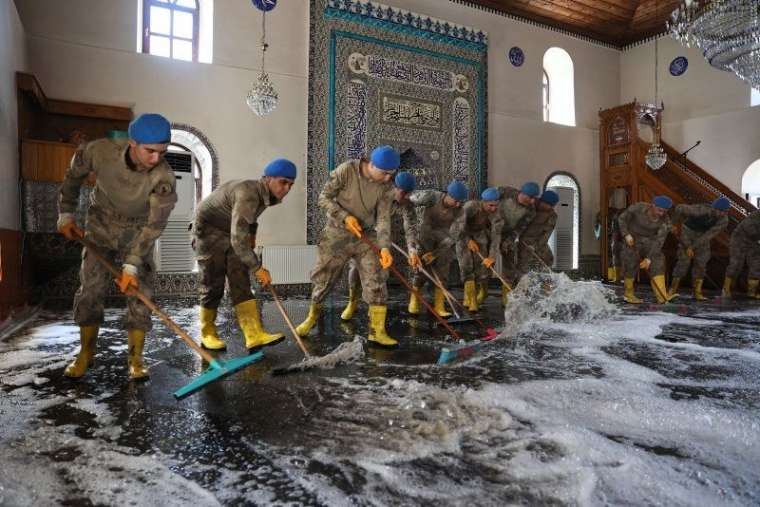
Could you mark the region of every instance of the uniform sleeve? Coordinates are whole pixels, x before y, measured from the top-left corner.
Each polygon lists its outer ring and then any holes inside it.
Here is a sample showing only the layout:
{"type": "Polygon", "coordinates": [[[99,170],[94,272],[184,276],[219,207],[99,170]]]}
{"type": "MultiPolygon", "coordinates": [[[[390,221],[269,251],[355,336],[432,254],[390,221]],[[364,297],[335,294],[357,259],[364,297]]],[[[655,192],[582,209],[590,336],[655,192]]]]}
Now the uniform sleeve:
{"type": "Polygon", "coordinates": [[[394,194],[392,189],[392,185],[388,185],[388,189],[378,202],[377,207],[375,229],[377,236],[378,244],[380,248],[391,248],[391,218],[392,204],[394,201],[394,194]]]}
{"type": "Polygon", "coordinates": [[[490,241],[489,252],[489,257],[496,260],[500,254],[501,238],[504,222],[500,213],[497,211],[491,215],[490,241]]]}
{"type": "Polygon", "coordinates": [[[251,271],[255,271],[261,268],[261,261],[251,246],[250,235],[251,228],[256,222],[255,211],[260,205],[259,201],[260,197],[256,194],[249,192],[245,186],[239,185],[233,194],[234,202],[232,207],[230,239],[233,249],[243,264],[245,264],[251,271]]]}
{"type": "Polygon", "coordinates": [[[349,214],[337,201],[337,197],[339,193],[344,187],[347,181],[347,172],[351,166],[347,163],[343,163],[332,171],[318,198],[318,205],[326,211],[327,215],[339,223],[343,223],[345,219],[349,214]]]}
{"type": "Polygon", "coordinates": [[[663,222],[658,229],[657,234],[655,238],[652,242],[650,250],[648,254],[648,258],[652,259],[654,255],[662,251],[663,246],[666,238],[671,229],[671,221],[666,215],[663,219],[663,222]]]}
{"type": "Polygon", "coordinates": [[[402,217],[406,243],[408,248],[419,249],[417,226],[417,218],[415,208],[412,204],[406,204],[401,206],[402,217]]]}
{"type": "Polygon", "coordinates": [[[694,218],[702,216],[704,213],[704,209],[700,206],[691,205],[685,204],[681,204],[676,206],[672,221],[676,224],[681,223],[689,218],[694,218]]]}
{"type": "Polygon", "coordinates": [[[619,215],[617,220],[621,237],[625,239],[625,236],[629,235],[629,226],[628,222],[630,218],[633,205],[632,205],[627,208],[619,215]]]}
{"type": "Polygon", "coordinates": [[[511,232],[510,237],[517,237],[523,234],[523,233],[531,222],[535,219],[536,213],[535,209],[530,209],[518,222],[515,227],[514,231],[511,232]]]}
{"type": "Polygon", "coordinates": [[[729,220],[728,215],[722,215],[719,219],[713,226],[702,234],[697,242],[696,246],[701,247],[709,247],[710,241],[727,227],[729,220]]]}
{"type": "Polygon", "coordinates": [[[439,192],[432,190],[420,190],[414,192],[410,194],[409,199],[414,206],[421,207],[430,207],[434,205],[438,202],[439,198],[439,192]]]}
{"type": "Polygon", "coordinates": [[[450,226],[450,234],[452,238],[457,244],[470,238],[465,238],[464,233],[466,228],[467,218],[472,215],[475,209],[471,203],[477,203],[477,201],[468,201],[463,207],[462,211],[450,226]]]}
{"type": "Polygon", "coordinates": [[[555,228],[558,217],[556,212],[551,214],[548,220],[542,225],[541,230],[537,238],[536,245],[538,247],[542,247],[546,246],[551,235],[555,228]]]}
{"type": "Polygon", "coordinates": [[[172,170],[167,169],[154,187],[149,197],[149,213],[147,222],[131,245],[125,259],[125,263],[140,267],[154,245],[156,240],[162,233],[166,226],[169,216],[177,201],[176,186],[176,180],[172,170]]]}
{"type": "Polygon", "coordinates": [[[92,164],[92,143],[88,143],[79,146],[75,153],[65,174],[64,180],[61,186],[59,200],[59,214],[67,213],[72,214],[76,212],[79,199],[80,189],[84,181],[90,172],[95,170],[92,164]]]}

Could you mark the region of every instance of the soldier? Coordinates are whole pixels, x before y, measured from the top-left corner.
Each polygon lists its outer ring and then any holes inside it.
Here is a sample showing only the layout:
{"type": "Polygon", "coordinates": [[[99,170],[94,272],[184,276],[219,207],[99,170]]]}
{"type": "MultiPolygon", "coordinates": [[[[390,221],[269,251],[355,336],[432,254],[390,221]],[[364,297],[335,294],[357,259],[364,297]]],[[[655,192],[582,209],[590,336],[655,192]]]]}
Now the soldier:
{"type": "Polygon", "coordinates": [[[333,170],[319,197],[319,204],[327,213],[328,223],[320,233],[317,264],[311,274],[312,286],[311,302],[308,317],[295,329],[300,336],[306,336],[316,323],[321,311],[322,302],[340,275],[347,261],[352,258],[356,259],[361,280],[363,300],[369,305],[370,333],[367,340],[377,345],[392,347],[398,344],[385,330],[387,289],[384,269],[391,267],[393,260],[390,251],[390,216],[393,199],[393,187],[390,183],[400,164],[400,154],[388,145],[376,147],[372,152],[370,159],[348,160],[333,170]],[[379,245],[381,249],[379,258],[362,239],[363,235],[379,245]]]}
{"type": "MultiPolygon", "coordinates": [[[[518,238],[535,216],[535,207],[540,191],[539,185],[534,182],[527,182],[518,190],[512,187],[498,187],[502,197],[499,206],[499,212],[504,223],[502,231],[502,239],[500,247],[502,258],[502,273],[505,279],[511,280],[516,284],[521,274],[517,266],[517,244],[518,238]]],[[[508,294],[510,289],[502,284],[502,298],[503,304],[507,304],[508,294]]],[[[479,292],[479,299],[482,300],[479,292]]]]}
{"type": "MultiPolygon", "coordinates": [[[[394,199],[391,214],[400,213],[402,218],[409,258],[408,259],[409,265],[414,268],[420,265],[416,226],[416,217],[414,208],[409,198],[416,186],[415,176],[408,172],[399,172],[394,179],[394,199]]],[[[356,260],[352,258],[349,262],[348,276],[349,292],[349,300],[340,318],[345,321],[350,321],[358,305],[361,286],[356,260]]]]}
{"type": "MultiPolygon", "coordinates": [[[[434,190],[424,190],[413,193],[410,197],[411,202],[422,211],[422,220],[420,228],[420,246],[423,252],[422,260],[440,279],[443,285],[447,286],[450,269],[450,265],[455,253],[454,249],[455,243],[451,231],[451,227],[454,222],[462,213],[462,204],[467,200],[468,190],[464,183],[454,179],[448,186],[446,193],[434,190]]],[[[434,287],[433,308],[438,315],[445,318],[451,315],[445,308],[444,293],[440,288],[434,287]]],[[[407,310],[412,314],[420,314],[420,302],[416,295],[412,292],[407,310]]],[[[415,272],[412,283],[420,291],[424,285],[425,280],[419,272],[415,272]]]]}
{"type": "Polygon", "coordinates": [[[624,242],[620,232],[618,220],[619,216],[624,210],[617,208],[609,208],[608,211],[608,249],[611,265],[607,269],[607,279],[613,282],[617,282],[620,277],[622,269],[621,268],[622,262],[621,255],[624,242]]]}
{"type": "Polygon", "coordinates": [[[668,197],[663,195],[655,197],[651,203],[640,202],[630,205],[620,216],[618,220],[621,233],[626,244],[622,252],[625,291],[624,298],[627,303],[638,304],[644,302],[636,297],[634,289],[634,278],[639,267],[648,271],[654,293],[658,302],[663,303],[673,298],[667,294],[664,276],[665,268],[665,260],[662,251],[663,244],[671,227],[670,220],[667,214],[672,205],[672,200],[668,197]]]}
{"type": "MultiPolygon", "coordinates": [[[[129,124],[128,139],[101,139],[79,146],[66,173],[60,192],[58,231],[71,241],[83,236],[98,247],[99,252],[112,261],[118,258],[123,261],[122,273],[115,283],[127,297],[128,373],[130,379],[140,379],[149,375],[142,362],[145,333],[152,328],[150,310],[133,295],[136,287],[147,296],[151,296],[155,270],[153,258],[155,240],[161,235],[177,199],[173,170],[163,158],[171,138],[169,122],[160,114],[143,114],[129,124]],[[84,234],[74,221],[81,185],[91,172],[98,176],[91,193],[84,234]]],[[[81,378],[93,362],[99,328],[103,321],[103,304],[111,279],[110,272],[91,256],[85,246],[82,253],[79,288],[74,299],[74,320],[79,325],[81,347],[76,359],[63,371],[66,377],[81,378]]]]}
{"type": "Polygon", "coordinates": [[[693,267],[692,276],[694,280],[693,290],[695,299],[701,301],[706,299],[702,292],[703,281],[706,271],[706,266],[711,256],[711,239],[725,229],[728,224],[727,210],[730,206],[730,201],[724,197],[716,199],[710,206],[706,204],[681,204],[676,206],[673,220],[674,224],[682,223],[682,229],[678,250],[678,260],[673,272],[673,277],[670,292],[671,297],[677,293],[681,279],[688,273],[690,265],[693,259],[693,267]]]}
{"type": "Polygon", "coordinates": [[[554,257],[552,252],[548,245],[548,241],[556,225],[557,215],[554,208],[559,201],[559,197],[557,193],[551,190],[545,190],[537,203],[535,216],[519,237],[517,257],[518,261],[517,271],[519,279],[530,270],[529,265],[536,260],[537,255],[549,269],[553,265],[554,257]]]}
{"type": "Polygon", "coordinates": [[[739,275],[745,263],[748,265],[748,297],[759,299],[758,288],[760,277],[760,211],[756,211],[742,220],[733,231],[730,242],[730,261],[727,269],[722,293],[723,297],[730,298],[732,283],[739,275]]]}
{"type": "Polygon", "coordinates": [[[202,201],[197,209],[193,225],[194,238],[193,245],[201,274],[200,303],[201,345],[211,350],[226,349],[226,343],[219,338],[215,324],[218,306],[224,294],[226,276],[229,286],[232,303],[245,338],[245,347],[250,350],[272,345],[284,338],[283,334],[269,334],[263,329],[256,300],[252,294],[249,273],[253,273],[257,281],[265,288],[271,281],[271,277],[254,251],[258,217],[269,207],[279,204],[290,191],[295,180],[297,172],[295,163],[279,157],[271,161],[264,169],[264,176],[257,180],[232,180],[221,185],[202,201]]]}
{"type": "Polygon", "coordinates": [[[451,228],[452,236],[457,243],[456,250],[459,261],[462,279],[464,283],[464,305],[472,312],[478,311],[479,306],[476,288],[476,280],[482,284],[487,284],[489,277],[488,269],[492,267],[499,252],[503,222],[498,212],[500,195],[498,189],[491,187],[483,191],[480,200],[468,201],[463,207],[463,211],[453,224],[451,228]],[[481,261],[478,254],[483,250],[489,254],[481,261]]]}

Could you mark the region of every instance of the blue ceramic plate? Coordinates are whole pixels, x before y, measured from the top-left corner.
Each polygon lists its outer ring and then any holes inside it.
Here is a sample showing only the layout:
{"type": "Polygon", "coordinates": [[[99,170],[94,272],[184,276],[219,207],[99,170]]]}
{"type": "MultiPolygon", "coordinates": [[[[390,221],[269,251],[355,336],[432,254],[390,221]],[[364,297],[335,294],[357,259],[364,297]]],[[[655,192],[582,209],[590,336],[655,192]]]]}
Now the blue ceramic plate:
{"type": "Polygon", "coordinates": [[[276,7],[277,0],[251,0],[254,6],[258,9],[264,11],[270,11],[276,7]]]}
{"type": "Polygon", "coordinates": [[[670,64],[669,69],[671,75],[675,76],[679,76],[685,73],[688,67],[688,61],[686,57],[680,56],[674,59],[670,64]]]}
{"type": "Polygon", "coordinates": [[[516,67],[520,67],[524,62],[524,58],[525,58],[523,50],[520,48],[515,46],[510,49],[508,53],[509,60],[512,64],[512,65],[516,67]]]}

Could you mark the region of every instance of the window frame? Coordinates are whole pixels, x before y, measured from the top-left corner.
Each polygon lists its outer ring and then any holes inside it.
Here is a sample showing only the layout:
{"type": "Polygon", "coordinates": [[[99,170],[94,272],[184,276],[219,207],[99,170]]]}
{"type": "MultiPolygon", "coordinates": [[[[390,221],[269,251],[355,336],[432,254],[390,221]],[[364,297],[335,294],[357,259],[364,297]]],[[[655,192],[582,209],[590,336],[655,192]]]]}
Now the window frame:
{"type": "Polygon", "coordinates": [[[542,67],[543,78],[542,79],[542,95],[543,105],[542,109],[543,113],[543,122],[549,122],[550,115],[551,99],[551,95],[550,91],[551,83],[546,69],[542,67]]]}
{"type": "Polygon", "coordinates": [[[200,10],[201,6],[199,0],[194,0],[196,7],[192,8],[181,6],[176,4],[176,0],[168,0],[164,1],[156,0],[143,0],[142,11],[143,22],[142,39],[142,53],[157,56],[150,52],[150,39],[151,35],[165,37],[169,39],[169,54],[168,58],[180,61],[189,61],[175,58],[173,50],[173,40],[187,41],[191,42],[192,50],[192,57],[191,62],[198,62],[200,31],[200,10]],[[151,32],[150,19],[151,6],[170,10],[169,35],[155,33],[151,32]],[[175,11],[185,12],[193,16],[193,28],[192,39],[175,36],[173,22],[175,11]]]}

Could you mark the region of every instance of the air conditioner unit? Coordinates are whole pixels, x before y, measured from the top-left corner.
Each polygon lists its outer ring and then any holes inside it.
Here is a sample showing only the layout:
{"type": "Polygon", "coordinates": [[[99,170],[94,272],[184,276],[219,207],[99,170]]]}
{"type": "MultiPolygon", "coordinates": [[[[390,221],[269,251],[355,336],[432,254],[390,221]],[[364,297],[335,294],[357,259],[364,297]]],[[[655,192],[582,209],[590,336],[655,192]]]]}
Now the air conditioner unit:
{"type": "Polygon", "coordinates": [[[193,155],[189,152],[183,152],[169,151],[163,156],[173,169],[176,180],[176,189],[178,200],[169,218],[166,228],[156,243],[155,258],[158,272],[167,273],[189,273],[195,271],[195,260],[193,251],[191,247],[191,235],[188,227],[193,218],[196,204],[195,199],[195,184],[193,168],[195,163],[193,155]]]}

